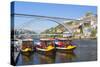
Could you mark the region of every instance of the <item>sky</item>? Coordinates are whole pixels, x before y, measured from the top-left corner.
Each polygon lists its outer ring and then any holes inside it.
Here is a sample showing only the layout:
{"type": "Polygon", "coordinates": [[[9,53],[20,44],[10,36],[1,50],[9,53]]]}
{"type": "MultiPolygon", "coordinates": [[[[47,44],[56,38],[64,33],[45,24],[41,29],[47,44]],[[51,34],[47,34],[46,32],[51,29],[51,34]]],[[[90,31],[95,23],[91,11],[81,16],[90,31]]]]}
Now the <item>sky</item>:
{"type": "MultiPolygon", "coordinates": [[[[53,4],[43,3],[29,2],[15,2],[14,7],[14,13],[23,14],[38,15],[44,16],[59,17],[65,18],[76,19],[80,18],[85,15],[86,12],[92,12],[93,14],[97,14],[97,7],[95,6],[83,6],[77,5],[63,4],[53,4]]],[[[38,30],[37,32],[41,32],[46,29],[57,25],[57,23],[49,21],[44,20],[38,21],[38,23],[36,23],[37,21],[33,18],[21,17],[14,17],[16,18],[15,21],[15,25],[17,28],[22,25],[25,27],[25,26],[29,28],[30,27],[31,29],[35,31],[38,30]]]]}

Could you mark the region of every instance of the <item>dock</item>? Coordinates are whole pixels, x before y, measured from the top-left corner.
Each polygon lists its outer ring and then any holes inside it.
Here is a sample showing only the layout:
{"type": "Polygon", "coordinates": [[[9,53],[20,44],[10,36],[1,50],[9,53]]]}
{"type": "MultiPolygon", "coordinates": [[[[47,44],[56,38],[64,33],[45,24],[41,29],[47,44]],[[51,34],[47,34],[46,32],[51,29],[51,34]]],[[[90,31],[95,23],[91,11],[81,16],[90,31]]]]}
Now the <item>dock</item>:
{"type": "Polygon", "coordinates": [[[14,52],[14,60],[16,64],[19,57],[20,53],[20,52],[14,52]]]}

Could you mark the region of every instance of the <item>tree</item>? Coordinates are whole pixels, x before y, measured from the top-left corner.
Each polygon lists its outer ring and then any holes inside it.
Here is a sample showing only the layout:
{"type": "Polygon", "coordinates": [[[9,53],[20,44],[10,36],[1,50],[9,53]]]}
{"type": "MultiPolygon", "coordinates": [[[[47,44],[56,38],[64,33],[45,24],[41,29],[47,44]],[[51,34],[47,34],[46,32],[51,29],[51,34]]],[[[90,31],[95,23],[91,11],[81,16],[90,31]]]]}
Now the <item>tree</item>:
{"type": "Polygon", "coordinates": [[[93,13],[89,11],[90,12],[87,12],[85,16],[89,16],[93,15],[93,13]]]}

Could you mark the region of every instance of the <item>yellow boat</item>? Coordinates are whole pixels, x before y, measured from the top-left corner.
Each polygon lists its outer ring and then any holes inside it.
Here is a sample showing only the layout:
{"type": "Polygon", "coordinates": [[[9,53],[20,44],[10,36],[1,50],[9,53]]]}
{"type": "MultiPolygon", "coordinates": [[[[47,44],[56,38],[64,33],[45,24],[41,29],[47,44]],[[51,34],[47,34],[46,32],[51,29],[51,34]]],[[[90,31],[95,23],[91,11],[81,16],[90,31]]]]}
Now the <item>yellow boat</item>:
{"type": "Polygon", "coordinates": [[[31,52],[33,50],[30,48],[26,48],[21,50],[23,52],[31,52]]]}
{"type": "Polygon", "coordinates": [[[50,51],[54,49],[54,47],[50,45],[51,46],[49,46],[45,48],[40,48],[36,47],[36,50],[41,51],[46,51],[46,52],[50,51]]]}
{"type": "Polygon", "coordinates": [[[21,52],[31,52],[35,49],[33,49],[34,47],[32,41],[23,41],[21,47],[21,52]]]}
{"type": "Polygon", "coordinates": [[[56,47],[56,49],[67,50],[72,50],[76,48],[76,46],[72,45],[67,46],[69,47],[56,47]]]}
{"type": "Polygon", "coordinates": [[[67,46],[69,47],[56,47],[56,49],[68,50],[71,50],[76,48],[76,46],[72,45],[67,46]]]}
{"type": "Polygon", "coordinates": [[[73,50],[77,47],[75,45],[71,44],[71,41],[65,40],[58,40],[58,41],[56,45],[56,49],[60,51],[69,52],[73,52],[73,50]]]}
{"type": "Polygon", "coordinates": [[[56,48],[58,52],[62,52],[67,53],[65,52],[69,53],[73,53],[73,52],[76,47],[77,46],[71,45],[67,46],[69,47],[56,47],[56,48]]]}
{"type": "Polygon", "coordinates": [[[29,48],[24,48],[26,49],[21,49],[21,54],[25,55],[26,56],[31,56],[29,55],[33,54],[33,49],[29,48]]]}
{"type": "Polygon", "coordinates": [[[47,47],[43,49],[44,48],[38,48],[37,46],[36,51],[41,54],[46,55],[52,56],[55,52],[55,47],[54,47],[50,45],[50,46],[47,47]]]}
{"type": "Polygon", "coordinates": [[[54,45],[53,40],[52,40],[42,39],[44,40],[40,40],[41,44],[37,46],[36,45],[36,50],[39,54],[40,53],[47,55],[52,55],[53,54],[55,50],[55,46],[54,45]]]}

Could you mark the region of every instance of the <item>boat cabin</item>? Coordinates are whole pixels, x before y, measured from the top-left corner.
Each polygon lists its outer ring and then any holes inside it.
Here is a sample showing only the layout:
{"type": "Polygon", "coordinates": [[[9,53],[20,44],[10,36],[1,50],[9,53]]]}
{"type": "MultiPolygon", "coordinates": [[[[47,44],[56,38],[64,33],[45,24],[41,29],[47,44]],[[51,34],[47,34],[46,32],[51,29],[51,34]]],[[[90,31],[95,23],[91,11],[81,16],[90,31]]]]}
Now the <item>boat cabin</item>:
{"type": "Polygon", "coordinates": [[[21,49],[24,50],[27,48],[33,49],[34,45],[33,47],[33,42],[31,41],[24,41],[23,40],[21,49]]]}
{"type": "Polygon", "coordinates": [[[36,47],[44,49],[48,47],[49,46],[55,47],[53,46],[55,45],[53,40],[49,39],[40,39],[39,43],[38,41],[37,43],[36,45],[35,43],[36,47]]]}
{"type": "Polygon", "coordinates": [[[71,42],[71,40],[61,39],[56,39],[55,42],[55,46],[58,47],[66,47],[70,45],[72,45],[71,42]]]}

